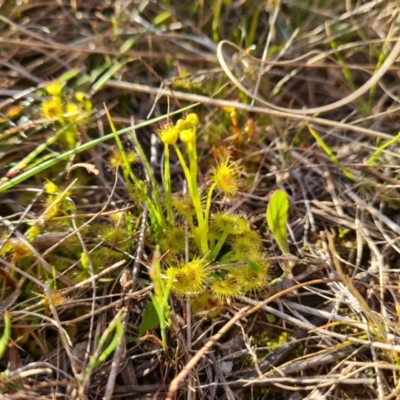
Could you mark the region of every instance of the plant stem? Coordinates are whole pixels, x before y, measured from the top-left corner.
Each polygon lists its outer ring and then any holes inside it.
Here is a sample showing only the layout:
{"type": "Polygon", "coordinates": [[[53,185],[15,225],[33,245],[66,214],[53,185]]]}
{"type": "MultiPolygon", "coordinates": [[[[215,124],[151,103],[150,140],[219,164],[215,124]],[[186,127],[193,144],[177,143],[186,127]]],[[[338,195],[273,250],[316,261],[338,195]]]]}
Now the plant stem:
{"type": "Polygon", "coordinates": [[[171,228],[173,220],[172,210],[171,187],[170,163],[169,149],[169,145],[165,143],[164,160],[164,178],[165,198],[167,214],[167,224],[168,228],[171,228]]]}
{"type": "Polygon", "coordinates": [[[209,221],[209,217],[211,205],[212,195],[214,190],[216,186],[216,183],[214,182],[209,189],[207,197],[207,200],[205,212],[205,221],[207,229],[207,233],[208,231],[209,221]]]}
{"type": "Polygon", "coordinates": [[[190,171],[180,150],[177,145],[173,145],[184,172],[188,185],[189,192],[193,202],[195,209],[196,216],[198,221],[198,232],[192,224],[191,226],[193,235],[195,239],[197,244],[200,245],[199,249],[203,255],[208,254],[207,230],[204,223],[204,216],[203,211],[201,206],[201,202],[198,190],[197,181],[197,164],[194,158],[196,155],[195,151],[189,151],[189,145],[188,150],[190,165],[190,171]]]}
{"type": "Polygon", "coordinates": [[[191,193],[195,208],[196,214],[198,220],[198,224],[200,240],[202,254],[205,255],[208,253],[208,227],[206,222],[204,216],[203,210],[201,204],[201,200],[198,189],[197,178],[197,160],[196,147],[191,143],[187,143],[187,151],[189,156],[190,168],[190,176],[192,189],[192,193],[191,193]]]}

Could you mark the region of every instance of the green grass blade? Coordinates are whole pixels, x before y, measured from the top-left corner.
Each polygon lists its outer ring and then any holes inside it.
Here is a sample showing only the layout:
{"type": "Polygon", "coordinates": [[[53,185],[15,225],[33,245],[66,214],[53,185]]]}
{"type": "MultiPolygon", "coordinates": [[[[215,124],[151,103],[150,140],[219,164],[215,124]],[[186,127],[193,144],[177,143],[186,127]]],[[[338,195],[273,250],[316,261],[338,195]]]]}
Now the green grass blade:
{"type": "MultiPolygon", "coordinates": [[[[386,59],[386,55],[388,52],[388,48],[390,43],[390,39],[389,41],[387,37],[380,52],[377,64],[376,65],[374,72],[374,74],[378,71],[386,59]]],[[[374,101],[374,97],[376,92],[377,84],[375,84],[370,88],[369,95],[369,105],[370,109],[372,109],[374,101]]]]}
{"type": "MultiPolygon", "coordinates": [[[[306,124],[311,134],[320,146],[325,152],[329,157],[333,163],[340,166],[340,161],[336,156],[334,153],[317,132],[306,122],[306,124]]],[[[340,171],[350,180],[354,182],[356,182],[357,181],[353,174],[346,168],[342,167],[339,167],[340,171]]]]}
{"type": "Polygon", "coordinates": [[[108,70],[93,84],[92,91],[95,92],[99,91],[105,84],[106,82],[112,78],[115,73],[125,65],[129,62],[128,61],[124,62],[119,62],[115,60],[114,61],[110,69],[108,70]]]}
{"type": "Polygon", "coordinates": [[[57,77],[57,81],[64,83],[69,81],[77,76],[82,71],[78,68],[74,68],[68,71],[67,71],[58,78],[57,77]]]}
{"type": "Polygon", "coordinates": [[[392,145],[397,143],[400,139],[400,131],[394,138],[380,145],[371,156],[368,160],[368,164],[372,164],[376,162],[379,156],[384,150],[392,145]]]}

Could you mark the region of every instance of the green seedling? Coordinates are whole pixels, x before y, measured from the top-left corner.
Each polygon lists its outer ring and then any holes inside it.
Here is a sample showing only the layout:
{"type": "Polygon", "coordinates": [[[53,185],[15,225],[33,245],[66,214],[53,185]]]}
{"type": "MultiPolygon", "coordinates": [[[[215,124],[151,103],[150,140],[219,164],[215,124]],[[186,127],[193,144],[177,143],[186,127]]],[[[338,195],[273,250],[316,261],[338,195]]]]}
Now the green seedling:
{"type": "Polygon", "coordinates": [[[289,203],[286,192],[280,189],[275,191],[270,200],[267,209],[266,216],[268,225],[273,234],[276,241],[283,254],[289,254],[289,248],[287,238],[287,228],[286,226],[288,218],[289,203]]]}
{"type": "MultiPolygon", "coordinates": [[[[283,255],[288,255],[290,254],[287,236],[287,227],[289,204],[288,198],[286,192],[278,188],[272,196],[269,202],[266,213],[267,224],[273,235],[283,255]]],[[[290,262],[286,262],[284,276],[290,278],[292,275],[293,264],[290,262]]]]}

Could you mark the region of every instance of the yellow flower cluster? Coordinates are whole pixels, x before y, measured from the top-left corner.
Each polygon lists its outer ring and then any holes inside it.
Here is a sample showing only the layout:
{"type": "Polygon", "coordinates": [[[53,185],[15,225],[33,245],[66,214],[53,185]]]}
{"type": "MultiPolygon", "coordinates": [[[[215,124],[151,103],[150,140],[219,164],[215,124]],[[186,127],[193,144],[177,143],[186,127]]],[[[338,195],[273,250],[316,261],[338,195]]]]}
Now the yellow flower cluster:
{"type": "Polygon", "coordinates": [[[63,84],[57,81],[55,81],[46,86],[45,90],[49,97],[41,103],[41,112],[44,118],[53,120],[54,119],[58,121],[62,124],[66,122],[72,122],[85,114],[90,114],[92,107],[92,103],[84,92],[76,92],[74,96],[75,97],[73,101],[67,100],[66,102],[63,95],[63,84]]]}
{"type": "Polygon", "coordinates": [[[196,128],[199,123],[199,118],[197,114],[191,112],[185,119],[181,119],[174,125],[170,122],[158,131],[158,133],[162,142],[168,145],[175,145],[178,139],[178,138],[184,143],[194,143],[196,140],[196,128]]]}
{"type": "Polygon", "coordinates": [[[63,128],[71,124],[60,138],[68,148],[73,148],[77,142],[78,134],[77,126],[72,124],[78,121],[82,123],[92,111],[92,103],[85,93],[81,92],[76,92],[72,100],[63,90],[63,84],[59,81],[54,81],[45,87],[45,90],[48,96],[41,104],[41,113],[44,118],[48,120],[54,121],[59,124],[63,128]]]}

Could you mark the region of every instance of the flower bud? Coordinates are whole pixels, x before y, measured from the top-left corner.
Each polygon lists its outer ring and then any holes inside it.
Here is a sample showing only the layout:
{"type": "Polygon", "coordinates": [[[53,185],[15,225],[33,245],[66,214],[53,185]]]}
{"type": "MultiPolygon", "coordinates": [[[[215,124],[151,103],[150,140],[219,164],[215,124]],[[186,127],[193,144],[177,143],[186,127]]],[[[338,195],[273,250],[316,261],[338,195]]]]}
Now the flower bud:
{"type": "Polygon", "coordinates": [[[199,123],[199,116],[197,114],[193,113],[192,113],[188,115],[187,114],[186,121],[189,123],[194,127],[198,125],[199,123]]]}
{"type": "Polygon", "coordinates": [[[194,143],[196,140],[196,132],[195,128],[190,128],[192,129],[188,129],[182,130],[179,134],[180,140],[184,143],[194,143]]]}
{"type": "Polygon", "coordinates": [[[183,119],[179,119],[176,123],[175,125],[178,130],[181,131],[188,128],[186,121],[183,119]]]}
{"type": "Polygon", "coordinates": [[[58,96],[61,94],[63,86],[58,81],[54,81],[45,87],[46,92],[51,95],[54,96],[58,96]]]}
{"type": "Polygon", "coordinates": [[[179,134],[179,132],[177,128],[175,127],[169,127],[159,132],[160,138],[162,142],[168,145],[173,145],[177,142],[179,134]]]}

